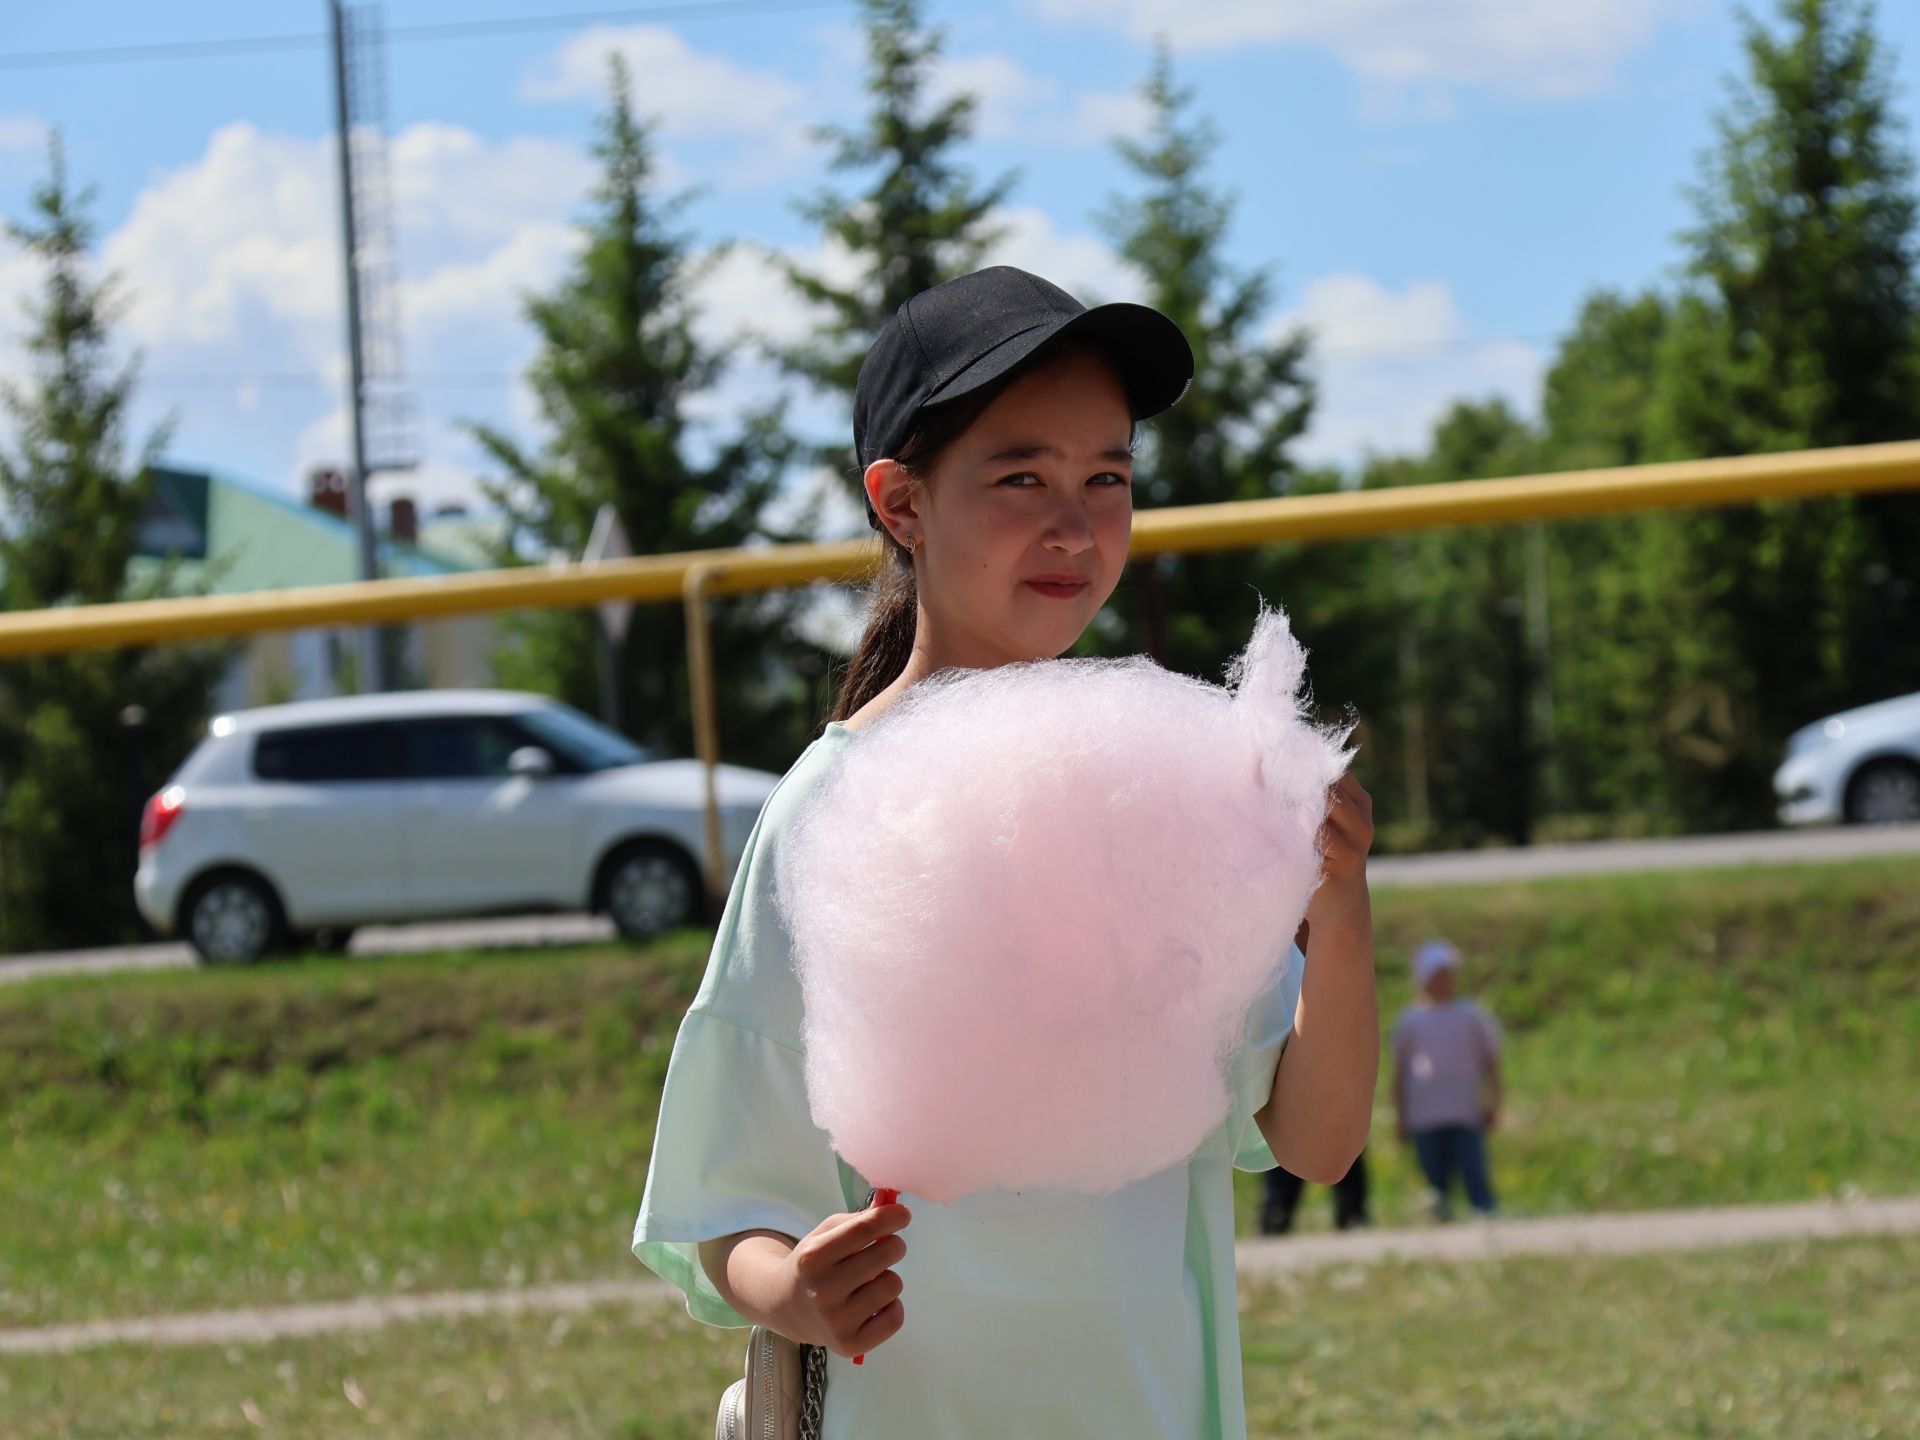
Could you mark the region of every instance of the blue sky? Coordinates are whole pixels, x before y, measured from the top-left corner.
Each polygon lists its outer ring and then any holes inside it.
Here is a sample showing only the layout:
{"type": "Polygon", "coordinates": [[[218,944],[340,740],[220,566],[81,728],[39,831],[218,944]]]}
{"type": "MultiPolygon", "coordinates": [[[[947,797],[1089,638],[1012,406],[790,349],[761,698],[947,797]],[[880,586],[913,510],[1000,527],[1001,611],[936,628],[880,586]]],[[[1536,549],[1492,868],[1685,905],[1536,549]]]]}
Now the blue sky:
{"type": "MultiPolygon", "coordinates": [[[[1019,168],[1003,258],[1041,270],[1089,298],[1126,298],[1134,285],[1095,223],[1104,199],[1130,182],[1110,140],[1135,125],[1152,34],[1171,34],[1179,73],[1222,134],[1213,179],[1240,198],[1230,249],[1239,264],[1274,269],[1274,328],[1308,322],[1319,334],[1323,401],[1306,453],[1338,461],[1413,445],[1448,397],[1502,392],[1530,406],[1544,358],[1591,288],[1656,283],[1670,272],[1689,213],[1683,196],[1740,53],[1732,8],[1712,0],[1018,0],[930,6],[949,32],[947,83],[981,91],[981,131],[969,154],[982,177],[1019,168]]],[[[479,461],[459,422],[480,419],[531,437],[536,423],[518,376],[532,347],[516,298],[563,273],[592,164],[585,156],[610,45],[633,56],[638,105],[657,114],[668,180],[702,187],[686,218],[703,242],[737,237],[834,263],[792,204],[824,179],[823,154],[805,127],[860,114],[860,41],[851,4],[799,4],[758,14],[582,25],[476,39],[392,40],[386,51],[405,339],[420,417],[420,471],[378,483],[432,501],[470,495],[479,461]]],[[[341,305],[327,51],[312,47],[282,53],[0,68],[0,214],[20,216],[51,125],[65,136],[73,178],[95,186],[103,254],[127,283],[126,338],[144,354],[143,421],[172,415],[174,458],[238,471],[291,491],[306,467],[342,454],[341,305]]],[[[0,55],[322,31],[324,5],[193,0],[163,8],[124,0],[86,0],[11,15],[0,55]]],[[[807,316],[749,250],[716,271],[701,291],[711,337],[798,333],[807,316]]],[[[389,0],[388,28],[579,10],[519,0],[389,0]]],[[[1882,5],[1877,28],[1894,53],[1898,112],[1911,124],[1920,87],[1920,5],[1882,5]]],[[[740,364],[702,409],[718,421],[782,383],[739,344],[740,364]]],[[[17,299],[32,277],[12,252],[0,258],[0,374],[19,373],[17,299]]],[[[819,431],[845,423],[831,403],[800,395],[795,423],[819,431]]]]}

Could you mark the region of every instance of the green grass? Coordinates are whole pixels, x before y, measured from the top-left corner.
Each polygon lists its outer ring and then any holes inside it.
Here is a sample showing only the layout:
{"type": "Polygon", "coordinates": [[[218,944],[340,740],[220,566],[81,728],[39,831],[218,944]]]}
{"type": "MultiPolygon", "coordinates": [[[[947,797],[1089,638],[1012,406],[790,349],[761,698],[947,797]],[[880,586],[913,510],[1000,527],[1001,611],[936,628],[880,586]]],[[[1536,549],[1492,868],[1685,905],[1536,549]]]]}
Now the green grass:
{"type": "Polygon", "coordinates": [[[455,1286],[494,1286],[630,1272],[627,1244],[673,1032],[703,964],[707,937],[685,934],[647,951],[576,950],[383,962],[323,961],[267,969],[40,983],[0,995],[0,1100],[12,1141],[0,1178],[0,1324],[455,1286]]]}
{"type": "MultiPolygon", "coordinates": [[[[1905,862],[1581,879],[1502,887],[1380,892],[1375,903],[1383,1026],[1411,999],[1405,960],[1420,939],[1443,934],[1465,951],[1464,989],[1487,1002],[1508,1032],[1506,1120],[1491,1142],[1496,1184],[1508,1214],[1545,1214],[1911,1192],[1920,1182],[1920,1132],[1911,1121],[1911,1097],[1920,1091],[1920,863],[1905,862]]],[[[1394,1136],[1385,1055],[1369,1161],[1377,1218],[1391,1224],[1418,1220],[1423,1181],[1394,1136]]],[[[1315,1191],[1302,1201],[1302,1221],[1323,1229],[1329,1198],[1315,1191]]],[[[1240,1176],[1242,1221],[1251,1217],[1257,1184],[1240,1176]]]]}
{"type": "MultiPolygon", "coordinates": [[[[1920,1373],[1910,1341],[1920,1327],[1920,1292],[1905,1281],[1920,1270],[1920,1239],[1911,1237],[1620,1259],[1534,1258],[1496,1263],[1329,1270],[1244,1295],[1243,1348],[1251,1435],[1357,1440],[1403,1435],[1481,1440],[1583,1440],[1619,1437],[1755,1440],[1914,1435],[1920,1373]]],[[[16,1440],[277,1435],[288,1437],[599,1437],[604,1440],[705,1440],[718,1392],[738,1370],[741,1332],[715,1332],[658,1307],[389,1327],[384,1331],[251,1346],[103,1350],[62,1357],[0,1358],[0,1411],[16,1440]]]]}
{"type": "MultiPolygon", "coordinates": [[[[637,1275],[626,1249],[672,1034],[704,963],[705,937],[688,933],[645,951],[602,947],[405,959],[319,960],[246,972],[155,973],[42,981],[0,989],[0,1326],[383,1292],[637,1275]]],[[[1496,1178],[1509,1214],[1549,1213],[1911,1192],[1920,1168],[1910,1097],[1920,1091],[1920,862],[1381,893],[1377,900],[1384,1021],[1407,999],[1404,956],[1426,934],[1449,934],[1469,955],[1466,977],[1510,1030],[1508,1123],[1494,1143],[1496,1178]]],[[[1418,1189],[1382,1108],[1373,1156],[1377,1219],[1390,1224],[1415,1215],[1418,1189]]],[[[1324,1225],[1324,1196],[1309,1194],[1303,1223],[1324,1225]]],[[[1243,1215],[1258,1183],[1242,1176],[1243,1215]]]]}

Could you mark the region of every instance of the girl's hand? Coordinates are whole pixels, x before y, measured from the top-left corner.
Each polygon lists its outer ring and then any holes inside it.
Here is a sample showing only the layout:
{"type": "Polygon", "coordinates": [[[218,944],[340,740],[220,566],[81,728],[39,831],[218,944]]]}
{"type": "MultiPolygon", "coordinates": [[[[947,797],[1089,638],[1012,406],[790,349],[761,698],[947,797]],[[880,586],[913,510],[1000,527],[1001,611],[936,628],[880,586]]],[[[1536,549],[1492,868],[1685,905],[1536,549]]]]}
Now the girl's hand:
{"type": "Polygon", "coordinates": [[[905,1206],[890,1203],[854,1213],[831,1216],[798,1242],[787,1257],[789,1295],[780,1331],[799,1343],[819,1345],[848,1358],[875,1349],[898,1332],[903,1323],[902,1282],[892,1268],[906,1256],[906,1244],[899,1234],[912,1218],[905,1206]]]}
{"type": "Polygon", "coordinates": [[[1329,812],[1319,834],[1323,855],[1323,879],[1308,906],[1306,920],[1309,927],[1317,923],[1317,917],[1323,914],[1331,921],[1338,910],[1367,905],[1366,861],[1374,835],[1371,797],[1350,772],[1333,787],[1329,812]]]}

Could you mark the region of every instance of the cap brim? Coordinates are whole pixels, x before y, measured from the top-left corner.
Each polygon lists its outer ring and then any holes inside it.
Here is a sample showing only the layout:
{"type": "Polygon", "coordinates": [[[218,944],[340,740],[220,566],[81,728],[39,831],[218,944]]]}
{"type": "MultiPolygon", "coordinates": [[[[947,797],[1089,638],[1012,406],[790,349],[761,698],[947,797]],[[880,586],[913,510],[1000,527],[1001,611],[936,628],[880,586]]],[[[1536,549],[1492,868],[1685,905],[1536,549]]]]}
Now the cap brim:
{"type": "Polygon", "coordinates": [[[1120,373],[1134,418],[1141,421],[1166,411],[1184,395],[1194,376],[1194,358],[1189,344],[1177,324],[1148,306],[1116,301],[1017,334],[951,378],[922,403],[928,406],[958,399],[1000,379],[1042,349],[1070,337],[1094,343],[1110,356],[1120,373]]]}

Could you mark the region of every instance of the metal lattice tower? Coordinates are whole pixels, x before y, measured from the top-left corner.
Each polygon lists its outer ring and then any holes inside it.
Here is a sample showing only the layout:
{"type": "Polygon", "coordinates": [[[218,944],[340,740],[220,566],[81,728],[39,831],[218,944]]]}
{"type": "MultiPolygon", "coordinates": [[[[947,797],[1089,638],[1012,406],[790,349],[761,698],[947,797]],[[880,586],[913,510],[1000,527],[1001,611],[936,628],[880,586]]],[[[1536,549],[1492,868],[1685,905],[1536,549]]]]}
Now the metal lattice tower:
{"type": "Polygon", "coordinates": [[[397,291],[393,204],[387,141],[387,91],[383,28],[377,5],[362,4],[343,8],[345,130],[350,150],[350,200],[354,241],[351,270],[358,308],[358,339],[366,469],[369,473],[413,468],[415,462],[413,406],[405,383],[401,322],[397,291]]]}

